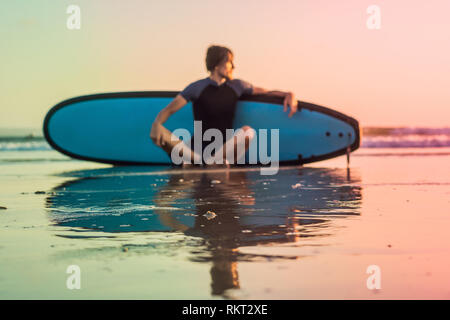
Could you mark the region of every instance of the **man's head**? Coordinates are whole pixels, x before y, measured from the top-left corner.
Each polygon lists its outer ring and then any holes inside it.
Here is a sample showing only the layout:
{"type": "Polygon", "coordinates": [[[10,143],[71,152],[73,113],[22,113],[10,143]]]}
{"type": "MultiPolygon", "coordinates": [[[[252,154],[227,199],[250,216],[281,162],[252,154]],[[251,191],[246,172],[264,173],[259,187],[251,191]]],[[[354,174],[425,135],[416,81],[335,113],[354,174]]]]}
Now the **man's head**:
{"type": "Polygon", "coordinates": [[[225,78],[232,79],[232,73],[234,68],[233,59],[233,54],[231,50],[225,47],[213,45],[208,48],[206,56],[206,64],[207,70],[212,73],[216,73],[220,76],[225,78]]]}

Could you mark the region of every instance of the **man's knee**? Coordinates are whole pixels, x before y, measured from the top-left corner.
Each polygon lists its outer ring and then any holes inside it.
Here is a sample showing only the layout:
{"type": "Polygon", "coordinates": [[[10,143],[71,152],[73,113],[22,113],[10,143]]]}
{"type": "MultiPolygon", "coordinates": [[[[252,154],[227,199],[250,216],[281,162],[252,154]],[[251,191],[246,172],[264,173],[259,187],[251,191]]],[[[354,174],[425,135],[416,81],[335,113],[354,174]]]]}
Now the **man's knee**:
{"type": "Polygon", "coordinates": [[[240,128],[244,131],[243,132],[245,139],[245,140],[247,144],[250,140],[254,138],[255,130],[251,127],[247,125],[243,126],[240,128]]]}

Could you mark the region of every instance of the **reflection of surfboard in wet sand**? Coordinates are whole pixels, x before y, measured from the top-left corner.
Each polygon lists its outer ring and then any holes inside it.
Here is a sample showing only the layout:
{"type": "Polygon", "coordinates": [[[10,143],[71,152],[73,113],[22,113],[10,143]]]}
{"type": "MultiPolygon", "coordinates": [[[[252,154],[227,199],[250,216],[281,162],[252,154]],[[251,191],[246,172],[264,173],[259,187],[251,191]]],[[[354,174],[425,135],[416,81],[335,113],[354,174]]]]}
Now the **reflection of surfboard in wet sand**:
{"type": "MultiPolygon", "coordinates": [[[[53,107],[48,113],[44,121],[44,136],[52,147],[66,155],[79,159],[121,165],[165,165],[172,164],[169,156],[152,142],[149,136],[152,123],[159,111],[170,103],[178,92],[124,92],[89,95],[66,100],[53,107]]],[[[317,105],[299,101],[299,111],[290,118],[283,111],[281,98],[260,95],[243,97],[238,103],[234,124],[235,129],[248,124],[258,133],[252,144],[264,138],[261,130],[267,129],[267,155],[271,155],[270,130],[279,129],[279,165],[303,164],[328,159],[346,154],[348,150],[353,151],[359,147],[360,137],[358,121],[337,111],[317,105]]],[[[172,115],[164,125],[172,131],[178,128],[185,128],[193,135],[193,121],[192,104],[190,103],[172,115]]],[[[262,163],[258,153],[258,164],[262,163]]]]}
{"type": "Polygon", "coordinates": [[[131,167],[127,166],[65,172],[61,176],[73,178],[54,188],[46,200],[46,206],[49,211],[49,218],[57,225],[76,228],[80,237],[80,230],[114,233],[133,232],[158,232],[181,231],[190,235],[222,240],[227,239],[241,244],[292,241],[293,236],[312,237],[315,231],[322,235],[320,226],[336,217],[343,218],[359,214],[361,191],[358,185],[360,181],[359,177],[348,180],[345,170],[314,168],[283,167],[276,178],[264,178],[252,170],[238,170],[230,169],[229,173],[200,170],[190,172],[176,169],[164,172],[155,167],[154,171],[146,167],[131,167]],[[214,216],[208,216],[208,211],[214,212],[214,216]]]}

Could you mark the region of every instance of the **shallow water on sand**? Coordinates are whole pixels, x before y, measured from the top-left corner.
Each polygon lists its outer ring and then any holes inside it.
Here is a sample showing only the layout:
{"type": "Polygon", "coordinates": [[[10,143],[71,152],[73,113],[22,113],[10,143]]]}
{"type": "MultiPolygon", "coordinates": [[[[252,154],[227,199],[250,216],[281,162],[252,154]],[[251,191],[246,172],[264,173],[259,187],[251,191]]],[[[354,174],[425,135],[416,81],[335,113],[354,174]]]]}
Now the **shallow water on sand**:
{"type": "Polygon", "coordinates": [[[334,299],[450,298],[450,234],[450,152],[449,148],[405,149],[361,149],[353,154],[349,170],[343,157],[301,167],[282,167],[277,175],[263,177],[257,169],[185,171],[163,167],[113,167],[69,159],[50,150],[28,152],[4,152],[0,154],[0,206],[8,208],[0,211],[0,298],[51,299],[200,299],[204,298],[287,299],[334,299]],[[81,270],[81,290],[69,290],[66,286],[68,265],[78,265],[81,270]],[[368,290],[366,269],[376,264],[381,270],[381,289],[368,290]]]}

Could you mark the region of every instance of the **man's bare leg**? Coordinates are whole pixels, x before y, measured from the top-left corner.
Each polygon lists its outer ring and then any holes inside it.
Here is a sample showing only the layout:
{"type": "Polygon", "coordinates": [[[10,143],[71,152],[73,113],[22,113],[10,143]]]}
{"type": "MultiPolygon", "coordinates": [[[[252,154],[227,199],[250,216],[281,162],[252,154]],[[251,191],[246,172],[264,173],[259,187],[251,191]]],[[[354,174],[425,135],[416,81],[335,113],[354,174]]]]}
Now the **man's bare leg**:
{"type": "Polygon", "coordinates": [[[243,126],[241,129],[243,130],[245,135],[244,144],[244,150],[242,154],[238,154],[238,145],[242,143],[240,138],[238,141],[238,137],[234,137],[234,154],[233,152],[234,158],[234,163],[237,163],[238,159],[245,155],[245,154],[249,148],[250,142],[254,137],[254,136],[253,132],[247,131],[251,129],[254,130],[249,126],[243,126]]]}
{"type": "MultiPolygon", "coordinates": [[[[250,142],[254,137],[253,133],[246,131],[252,129],[250,126],[244,126],[240,128],[245,132],[239,134],[239,137],[235,136],[231,139],[225,142],[223,149],[223,158],[225,163],[228,163],[229,168],[230,157],[227,157],[227,150],[233,149],[233,155],[232,164],[236,164],[238,159],[245,155],[245,153],[249,148],[250,142]],[[242,143],[242,134],[245,134],[244,145],[244,149],[242,154],[238,154],[238,145],[242,143]]],[[[239,151],[243,148],[240,146],[239,151]]]]}
{"type": "MultiPolygon", "coordinates": [[[[170,130],[161,125],[163,136],[161,148],[171,157],[172,149],[180,143],[184,143],[183,141],[175,137],[170,130]]],[[[238,145],[241,143],[235,135],[233,138],[225,142],[224,146],[222,147],[223,157],[224,162],[226,167],[229,168],[229,159],[227,159],[227,152],[228,148],[233,148],[233,164],[236,164],[238,159],[244,154],[239,155],[238,154],[238,145]]],[[[246,133],[245,138],[244,153],[249,149],[250,142],[253,138],[252,134],[248,135],[247,130],[252,129],[250,126],[244,126],[240,128],[246,133]]],[[[189,167],[194,165],[195,159],[200,156],[196,154],[191,149],[191,155],[190,164],[183,163],[183,167],[189,167]]],[[[183,148],[180,148],[180,156],[183,157],[183,148]]]]}
{"type": "MultiPolygon", "coordinates": [[[[169,130],[162,125],[161,124],[162,138],[161,148],[171,157],[172,151],[179,143],[184,143],[183,141],[175,137],[170,130],[169,130]]],[[[196,156],[192,150],[191,153],[191,158],[190,163],[183,163],[182,167],[188,167],[193,166],[196,156]]],[[[180,148],[180,156],[183,157],[183,148],[180,148]]]]}

